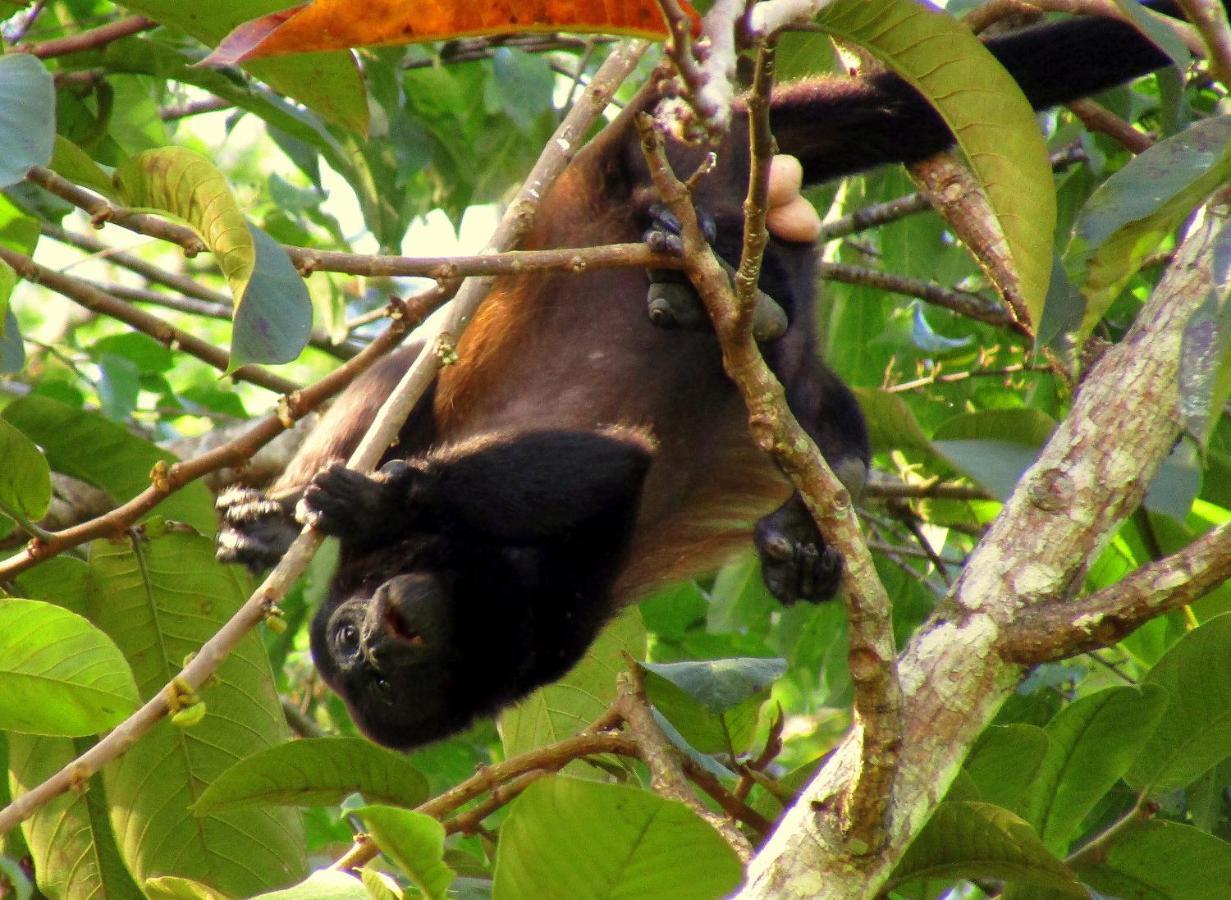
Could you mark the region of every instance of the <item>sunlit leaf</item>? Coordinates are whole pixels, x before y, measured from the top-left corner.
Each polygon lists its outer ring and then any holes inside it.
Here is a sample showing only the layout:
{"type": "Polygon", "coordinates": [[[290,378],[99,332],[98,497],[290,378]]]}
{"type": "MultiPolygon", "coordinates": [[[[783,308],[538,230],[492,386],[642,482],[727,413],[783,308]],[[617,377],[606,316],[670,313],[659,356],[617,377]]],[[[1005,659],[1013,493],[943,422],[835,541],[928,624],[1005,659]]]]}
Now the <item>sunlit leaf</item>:
{"type": "MultiPolygon", "coordinates": [[[[101,897],[117,900],[140,900],[144,897],[124,865],[117,848],[107,815],[107,799],[100,775],[89,778],[87,790],[68,792],[49,801],[22,824],[22,832],[32,856],[40,890],[48,897],[66,900],[90,900],[101,897]]],[[[23,794],[52,776],[89,748],[93,740],[43,737],[9,733],[9,772],[16,796],[23,794]]]]}
{"type": "MultiPolygon", "coordinates": [[[[200,689],[208,712],[199,724],[184,730],[164,719],[103,771],[110,815],[120,851],[139,882],[171,871],[234,897],[246,897],[293,881],[305,874],[303,829],[297,810],[268,806],[215,812],[197,817],[190,808],[219,774],[246,756],[287,740],[287,728],[260,636],[254,632],[247,634],[216,670],[217,682],[200,689]]],[[[187,655],[198,651],[246,598],[245,583],[233,568],[214,561],[212,541],[182,528],[169,527],[156,520],[145,525],[140,536],[90,544],[89,606],[92,619],[116,641],[131,663],[143,699],[159,691],[179,672],[187,655]]]]}
{"type": "Polygon", "coordinates": [[[639,900],[707,900],[728,895],[742,880],[742,867],[732,851],[715,830],[685,806],[635,787],[596,783],[554,775],[536,782],[517,800],[500,833],[493,890],[493,900],[518,900],[529,896],[544,900],[608,900],[622,896],[639,900]]]}
{"type": "Polygon", "coordinates": [[[299,740],[270,747],[246,757],[219,775],[204,792],[194,808],[197,814],[252,805],[335,805],[350,794],[359,792],[370,802],[383,802],[408,807],[417,806],[427,798],[427,780],[401,755],[360,738],[330,737],[299,740]]]}
{"type": "MultiPolygon", "coordinates": [[[[40,446],[53,470],[82,480],[103,490],[117,503],[126,501],[150,485],[149,474],[155,463],[174,463],[174,456],[131,434],[124,428],[96,413],[78,410],[46,397],[29,396],[4,406],[2,417],[40,446]]],[[[187,523],[205,533],[212,533],[216,527],[212,496],[203,483],[194,481],[162,501],[155,510],[163,516],[187,523]]]]}
{"type": "Polygon", "coordinates": [[[1087,298],[1087,306],[1082,325],[1083,333],[1090,331],[1144,260],[1186,218],[1197,203],[1231,177],[1231,115],[1199,121],[1178,134],[1144,151],[1104,182],[1087,201],[1074,228],[1074,234],[1065,253],[1066,267],[1087,298]]]}
{"type": "Polygon", "coordinates": [[[505,754],[510,757],[575,734],[590,724],[604,712],[615,695],[617,674],[628,670],[620,652],[626,652],[636,658],[644,655],[645,633],[638,610],[630,607],[607,626],[581,662],[564,678],[533,693],[528,698],[502,714],[500,724],[505,754]]]}
{"type": "Polygon", "coordinates": [[[106,635],[81,616],[44,601],[12,598],[0,600],[0,729],[41,735],[80,736],[98,733],[116,725],[137,707],[138,699],[133,674],[119,649],[106,635]]]}
{"type": "Polygon", "coordinates": [[[1000,224],[1034,323],[1039,323],[1048,287],[1056,213],[1053,183],[1046,147],[1035,120],[1032,108],[1013,79],[969,30],[952,16],[911,0],[839,0],[821,11],[816,21],[828,32],[868,50],[919,91],[945,120],[988,198],[996,221],[1000,224]]]}
{"type": "Polygon", "coordinates": [[[27,522],[36,522],[46,513],[51,501],[50,467],[37,445],[11,424],[0,419],[0,460],[4,461],[0,468],[0,510],[18,515],[27,522]]]}
{"type": "Polygon", "coordinates": [[[444,826],[437,820],[425,814],[387,806],[365,806],[352,811],[362,819],[367,830],[385,855],[397,863],[423,895],[431,900],[443,900],[456,874],[443,862],[445,835],[444,826]]]}

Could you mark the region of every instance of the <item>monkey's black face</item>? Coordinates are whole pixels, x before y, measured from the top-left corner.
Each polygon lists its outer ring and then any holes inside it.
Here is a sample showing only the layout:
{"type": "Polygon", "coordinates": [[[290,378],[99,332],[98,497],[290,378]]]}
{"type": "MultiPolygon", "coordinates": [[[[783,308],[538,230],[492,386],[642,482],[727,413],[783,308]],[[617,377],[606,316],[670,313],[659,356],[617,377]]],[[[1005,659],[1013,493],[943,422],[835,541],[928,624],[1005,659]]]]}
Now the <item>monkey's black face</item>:
{"type": "Polygon", "coordinates": [[[355,594],[331,600],[319,608],[312,626],[311,647],[314,660],[326,683],[344,699],[357,726],[372,739],[384,745],[403,749],[429,742],[456,730],[458,725],[447,709],[450,694],[452,629],[447,586],[439,575],[432,573],[400,574],[381,583],[372,594],[355,594]]]}

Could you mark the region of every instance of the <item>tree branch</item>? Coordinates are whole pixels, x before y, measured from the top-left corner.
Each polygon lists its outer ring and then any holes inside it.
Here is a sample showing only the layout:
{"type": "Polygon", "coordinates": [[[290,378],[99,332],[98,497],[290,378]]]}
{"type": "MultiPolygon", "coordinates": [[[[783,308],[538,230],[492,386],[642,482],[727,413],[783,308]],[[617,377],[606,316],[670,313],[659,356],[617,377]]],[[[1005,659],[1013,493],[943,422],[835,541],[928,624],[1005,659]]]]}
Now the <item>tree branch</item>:
{"type": "Polygon", "coordinates": [[[742,898],[874,898],[910,841],[935,808],[958,769],[964,754],[1020,678],[1021,668],[999,655],[1007,635],[1024,610],[1069,597],[1080,585],[1092,555],[1138,503],[1178,433],[1178,372],[1184,328],[1213,285],[1213,246],[1226,240],[1229,196],[1225,190],[1198,213],[1172,264],[1121,343],[1109,349],[1090,372],[1066,417],[979,544],[945,604],[923,626],[900,657],[899,670],[905,698],[899,777],[893,783],[890,839],[874,860],[853,860],[836,835],[836,816],[828,800],[843,791],[858,774],[859,741],[851,734],[835,750],[752,864],[742,898]]]}
{"type": "Polygon", "coordinates": [[[767,367],[748,329],[739,329],[740,316],[731,297],[728,279],[704,238],[686,188],[670,170],[660,141],[645,118],[638,121],[650,172],[661,198],[681,223],[686,272],[707,307],[722,349],[725,370],[741,391],[749,411],[750,429],[758,446],[770,453],[799,491],[826,540],[842,553],[845,563],[843,585],[851,634],[850,664],[856,688],[854,736],[864,765],[859,781],[827,801],[841,811],[840,841],[856,854],[871,854],[884,824],[884,806],[898,751],[897,724],[899,711],[889,600],[878,578],[851,506],[849,493],[835,477],[810,438],[792,417],[782,388],[767,367]]]}
{"type": "Polygon", "coordinates": [[[1190,604],[1231,578],[1231,522],[1213,529],[1174,554],[1148,564],[1126,576],[1117,583],[1084,598],[1067,603],[1053,602],[1024,611],[1006,630],[1001,641],[1000,653],[1007,660],[1027,666],[1065,658],[1116,644],[1146,622],[1168,611],[1190,604]]]}

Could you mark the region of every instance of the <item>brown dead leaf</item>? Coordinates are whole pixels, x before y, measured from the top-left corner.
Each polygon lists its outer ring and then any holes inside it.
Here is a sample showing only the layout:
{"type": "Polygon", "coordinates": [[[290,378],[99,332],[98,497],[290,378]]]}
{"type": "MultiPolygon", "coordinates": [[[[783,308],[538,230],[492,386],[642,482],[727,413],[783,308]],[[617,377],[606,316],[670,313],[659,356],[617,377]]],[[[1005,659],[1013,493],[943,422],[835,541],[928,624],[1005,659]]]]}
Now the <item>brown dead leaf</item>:
{"type": "MultiPolygon", "coordinates": [[[[655,0],[429,0],[316,0],[308,4],[255,19],[234,29],[204,62],[216,65],[231,65],[260,57],[332,50],[363,46],[390,45],[494,34],[556,31],[619,34],[661,40],[667,36],[666,24],[655,0]]],[[[681,4],[697,26],[699,15],[686,3],[681,4]]]]}

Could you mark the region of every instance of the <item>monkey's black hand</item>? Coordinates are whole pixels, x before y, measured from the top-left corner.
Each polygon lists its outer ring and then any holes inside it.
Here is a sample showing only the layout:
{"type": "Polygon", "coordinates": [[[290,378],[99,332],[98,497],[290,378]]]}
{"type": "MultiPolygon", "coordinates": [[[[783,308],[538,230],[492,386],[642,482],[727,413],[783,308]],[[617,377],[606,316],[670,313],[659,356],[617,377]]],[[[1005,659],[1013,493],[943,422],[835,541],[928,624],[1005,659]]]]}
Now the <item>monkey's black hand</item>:
{"type": "Polygon", "coordinates": [[[797,493],[777,510],[759,521],[755,527],[754,541],[761,559],[763,580],[772,594],[786,606],[802,600],[817,602],[830,599],[839,587],[842,571],[842,557],[835,549],[825,544],[801,499],[797,493]]]}
{"type": "MultiPolygon", "coordinates": [[[[650,320],[656,326],[663,329],[706,330],[710,328],[709,316],[690,282],[682,271],[669,269],[649,269],[648,274],[650,284],[647,296],[647,309],[650,320]]],[[[643,238],[653,251],[680,256],[683,252],[680,221],[660,203],[649,207],[651,225],[644,233],[643,238]]],[[[752,332],[758,341],[772,340],[784,334],[788,324],[785,311],[764,292],[759,292],[753,314],[752,332]]],[[[697,217],[707,242],[714,246],[719,234],[716,219],[703,209],[697,208],[697,217]]],[[[734,274],[729,261],[722,259],[729,276],[734,274]]]]}
{"type": "Polygon", "coordinates": [[[300,530],[291,517],[293,499],[271,499],[262,492],[242,486],[232,486],[219,495],[215,505],[222,519],[217,541],[216,556],[222,562],[243,564],[255,573],[270,568],[278,562],[300,530]]]}
{"type": "Polygon", "coordinates": [[[373,478],[337,463],[317,473],[304,491],[295,510],[296,519],[305,524],[309,524],[326,534],[361,543],[388,533],[390,522],[404,518],[412,471],[404,462],[396,460],[386,464],[373,478]]]}

